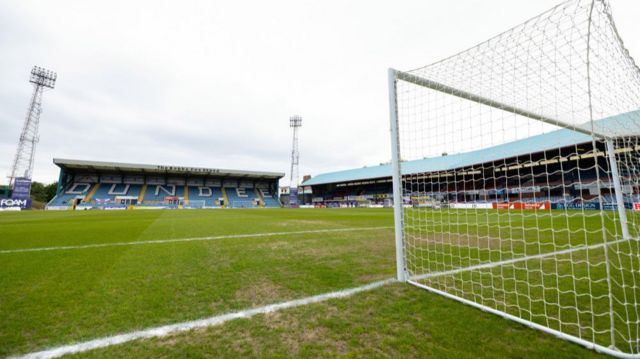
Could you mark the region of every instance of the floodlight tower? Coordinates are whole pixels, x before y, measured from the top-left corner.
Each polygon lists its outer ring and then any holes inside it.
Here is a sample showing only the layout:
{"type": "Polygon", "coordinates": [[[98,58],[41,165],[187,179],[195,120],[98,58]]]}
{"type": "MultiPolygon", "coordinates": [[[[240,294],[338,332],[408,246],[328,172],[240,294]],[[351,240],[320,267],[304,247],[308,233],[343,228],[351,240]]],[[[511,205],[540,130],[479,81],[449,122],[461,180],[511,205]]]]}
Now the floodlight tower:
{"type": "Polygon", "coordinates": [[[11,173],[9,177],[9,185],[13,186],[16,178],[23,178],[31,180],[33,170],[36,145],[39,140],[38,130],[40,115],[42,111],[42,95],[45,88],[53,89],[58,75],[55,72],[36,66],[32,68],[29,82],[34,85],[34,90],[19,140],[17,149],[11,169],[11,173]]]}
{"type": "Polygon", "coordinates": [[[291,157],[290,185],[289,203],[290,207],[298,207],[297,196],[297,189],[299,178],[299,158],[298,135],[298,131],[302,124],[302,117],[298,115],[294,115],[290,117],[290,126],[293,130],[293,139],[291,157]]]}

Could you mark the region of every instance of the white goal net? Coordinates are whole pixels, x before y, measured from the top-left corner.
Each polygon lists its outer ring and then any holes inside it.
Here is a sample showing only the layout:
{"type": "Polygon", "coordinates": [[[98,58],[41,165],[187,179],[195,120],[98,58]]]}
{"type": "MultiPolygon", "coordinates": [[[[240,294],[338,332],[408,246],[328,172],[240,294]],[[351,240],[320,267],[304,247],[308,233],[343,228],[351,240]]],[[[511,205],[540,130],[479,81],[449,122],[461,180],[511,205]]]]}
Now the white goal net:
{"type": "Polygon", "coordinates": [[[206,208],[206,204],[205,200],[186,200],[183,205],[185,207],[183,208],[195,209],[199,209],[206,208]]]}
{"type": "Polygon", "coordinates": [[[640,246],[638,230],[640,203],[640,72],[618,35],[607,0],[571,0],[472,48],[422,68],[404,72],[390,70],[390,101],[393,154],[398,276],[401,280],[595,349],[616,356],[640,356],[640,246]]]}

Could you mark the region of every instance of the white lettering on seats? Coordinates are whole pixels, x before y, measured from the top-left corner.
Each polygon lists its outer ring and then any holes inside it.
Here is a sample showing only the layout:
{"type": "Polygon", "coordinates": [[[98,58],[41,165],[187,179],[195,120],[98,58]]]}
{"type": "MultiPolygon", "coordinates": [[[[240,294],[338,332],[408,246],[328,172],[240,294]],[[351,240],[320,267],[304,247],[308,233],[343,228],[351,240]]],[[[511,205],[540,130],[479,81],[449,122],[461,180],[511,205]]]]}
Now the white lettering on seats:
{"type": "Polygon", "coordinates": [[[128,184],[124,185],[124,188],[120,191],[116,191],[116,186],[117,188],[118,184],[112,184],[112,185],[108,193],[110,195],[125,195],[127,194],[130,187],[130,185],[128,184]]]}
{"type": "Polygon", "coordinates": [[[68,194],[72,194],[79,195],[84,194],[91,188],[91,184],[87,183],[75,183],[65,192],[68,194]]]}
{"type": "Polygon", "coordinates": [[[211,197],[212,195],[212,191],[210,187],[198,187],[199,191],[199,196],[202,197],[211,197]]]}
{"type": "Polygon", "coordinates": [[[171,196],[175,196],[176,190],[176,186],[172,184],[168,185],[158,185],[156,186],[155,195],[157,196],[159,195],[161,190],[166,194],[171,196]],[[170,188],[170,190],[168,189],[166,188],[170,188]]]}

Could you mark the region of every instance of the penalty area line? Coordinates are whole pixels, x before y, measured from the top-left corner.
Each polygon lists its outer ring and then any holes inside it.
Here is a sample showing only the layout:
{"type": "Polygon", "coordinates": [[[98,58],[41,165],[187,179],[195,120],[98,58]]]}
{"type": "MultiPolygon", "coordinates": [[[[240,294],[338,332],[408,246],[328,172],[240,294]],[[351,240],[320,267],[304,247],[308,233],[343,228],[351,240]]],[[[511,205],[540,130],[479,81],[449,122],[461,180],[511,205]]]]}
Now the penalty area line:
{"type": "Polygon", "coordinates": [[[346,298],[358,293],[367,291],[396,282],[394,278],[369,283],[362,286],[279,303],[272,304],[260,307],[214,316],[208,318],[157,327],[101,338],[79,343],[62,346],[20,356],[13,358],[34,359],[56,358],[64,355],[83,352],[120,344],[136,340],[161,337],[190,330],[220,325],[229,321],[242,318],[250,318],[259,314],[266,314],[290,308],[341,298],[346,298]]]}
{"type": "Polygon", "coordinates": [[[390,229],[394,227],[387,226],[385,227],[359,227],[313,230],[263,233],[228,235],[183,238],[156,240],[106,243],[102,243],[81,245],[66,246],[44,247],[24,248],[16,249],[0,250],[0,254],[6,254],[31,252],[84,249],[123,246],[143,245],[173,243],[183,242],[206,241],[228,239],[265,237],[287,235],[325,233],[336,232],[365,231],[385,229],[390,229]]]}

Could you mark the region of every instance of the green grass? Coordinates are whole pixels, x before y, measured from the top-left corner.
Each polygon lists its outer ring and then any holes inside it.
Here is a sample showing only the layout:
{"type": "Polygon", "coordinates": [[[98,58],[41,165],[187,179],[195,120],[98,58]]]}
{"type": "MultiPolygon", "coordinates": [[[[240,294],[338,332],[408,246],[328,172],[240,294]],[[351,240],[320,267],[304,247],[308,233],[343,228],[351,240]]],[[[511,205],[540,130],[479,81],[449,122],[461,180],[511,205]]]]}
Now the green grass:
{"type": "MultiPolygon", "coordinates": [[[[0,250],[229,235],[345,228],[363,228],[358,231],[297,234],[127,246],[0,254],[0,356],[23,354],[52,347],[155,326],[202,318],[231,311],[353,287],[393,276],[395,272],[392,211],[384,209],[320,210],[243,210],[34,212],[0,213],[0,250]]],[[[89,357],[226,356],[314,357],[319,356],[461,356],[564,357],[587,356],[593,354],[576,346],[406,285],[392,285],[348,298],[287,310],[280,313],[231,322],[219,327],[190,332],[159,339],[140,341],[82,354],[89,357]]]]}
{"type": "Polygon", "coordinates": [[[326,302],[236,321],[223,325],[157,339],[138,341],[131,344],[111,347],[81,354],[76,357],[91,358],[134,357],[139,358],[177,357],[230,357],[237,358],[258,357],[281,358],[301,357],[400,358],[592,358],[600,357],[595,353],[544,334],[444,298],[404,284],[395,284],[345,299],[326,302]]]}

